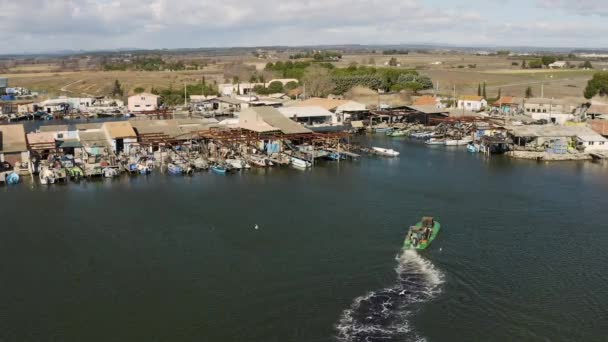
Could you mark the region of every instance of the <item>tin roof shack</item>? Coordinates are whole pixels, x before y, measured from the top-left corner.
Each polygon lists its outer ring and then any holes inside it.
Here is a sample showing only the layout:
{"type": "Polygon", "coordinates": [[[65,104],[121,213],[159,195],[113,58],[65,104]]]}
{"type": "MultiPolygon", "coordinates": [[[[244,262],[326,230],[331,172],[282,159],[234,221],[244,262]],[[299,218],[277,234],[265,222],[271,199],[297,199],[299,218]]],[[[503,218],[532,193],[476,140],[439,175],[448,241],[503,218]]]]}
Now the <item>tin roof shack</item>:
{"type": "Polygon", "coordinates": [[[523,99],[522,108],[526,114],[535,120],[543,120],[549,123],[560,124],[564,124],[568,121],[573,121],[577,118],[573,113],[576,107],[568,105],[564,100],[539,98],[530,98],[528,99],[523,99]]]}
{"type": "Polygon", "coordinates": [[[522,126],[507,126],[509,134],[517,148],[521,150],[536,151],[545,151],[551,153],[565,153],[564,147],[571,151],[576,147],[585,147],[576,143],[578,137],[583,137],[584,141],[593,141],[597,141],[598,145],[594,144],[590,146],[599,146],[600,139],[598,134],[588,127],[581,125],[569,125],[565,126],[551,125],[526,125],[522,126]],[[599,138],[597,140],[592,140],[591,137],[599,138]],[[559,148],[555,147],[559,144],[559,148]]]}
{"type": "Polygon", "coordinates": [[[278,109],[280,113],[296,122],[310,126],[325,126],[338,124],[338,119],[336,114],[331,112],[330,111],[318,106],[308,106],[306,107],[296,106],[294,107],[284,107],[278,109]]]}
{"type": "Polygon", "coordinates": [[[105,134],[107,140],[111,148],[114,153],[118,154],[122,152],[129,153],[130,149],[133,144],[137,144],[137,135],[129,121],[120,121],[116,122],[105,122],[102,126],[102,130],[105,134]]]}
{"type": "Polygon", "coordinates": [[[239,127],[259,133],[274,132],[280,132],[286,135],[295,134],[302,134],[311,133],[313,132],[302,125],[287,118],[276,109],[271,107],[252,107],[243,111],[239,117],[239,127]]]}
{"type": "Polygon", "coordinates": [[[365,104],[349,100],[330,99],[320,98],[311,98],[303,101],[293,103],[288,107],[319,107],[336,114],[337,122],[348,122],[352,120],[356,117],[358,118],[361,114],[367,114],[369,111],[365,104]]]}
{"type": "Polygon", "coordinates": [[[438,108],[432,105],[427,105],[425,106],[404,106],[409,112],[406,121],[409,122],[417,122],[426,125],[432,125],[436,121],[441,121],[449,116],[450,110],[443,108],[438,108]]]}
{"type": "Polygon", "coordinates": [[[248,101],[245,101],[231,97],[223,96],[224,97],[219,97],[207,99],[200,101],[198,101],[194,104],[196,109],[199,111],[203,111],[219,113],[224,114],[230,114],[239,113],[243,109],[249,107],[248,101]]]}
{"type": "Polygon", "coordinates": [[[18,163],[28,163],[30,155],[28,149],[26,136],[23,124],[12,124],[10,125],[0,125],[0,162],[7,162],[14,166],[18,163]]]}
{"type": "Polygon", "coordinates": [[[99,155],[105,156],[109,154],[111,150],[111,146],[106,137],[106,133],[102,130],[103,126],[103,123],[85,123],[81,124],[76,124],[75,126],[78,133],[80,142],[84,150],[87,154],[96,156],[99,155]]]}

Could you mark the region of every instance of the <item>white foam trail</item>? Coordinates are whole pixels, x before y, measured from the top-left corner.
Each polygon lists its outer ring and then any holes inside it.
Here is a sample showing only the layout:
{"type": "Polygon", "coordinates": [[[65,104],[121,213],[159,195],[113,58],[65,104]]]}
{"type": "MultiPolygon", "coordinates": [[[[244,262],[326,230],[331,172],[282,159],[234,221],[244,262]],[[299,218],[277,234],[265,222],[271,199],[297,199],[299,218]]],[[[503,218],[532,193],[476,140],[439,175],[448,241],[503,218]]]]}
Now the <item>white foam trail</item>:
{"type": "Polygon", "coordinates": [[[399,337],[408,337],[408,340],[423,341],[425,340],[414,333],[408,319],[412,312],[412,304],[428,301],[440,292],[440,286],[444,281],[444,276],[431,262],[423,258],[414,250],[407,250],[396,256],[398,264],[395,270],[397,274],[397,282],[394,286],[379,290],[370,292],[363,296],[356,298],[348,309],[344,310],[342,315],[336,326],[339,341],[350,342],[359,342],[384,341],[399,337]]]}

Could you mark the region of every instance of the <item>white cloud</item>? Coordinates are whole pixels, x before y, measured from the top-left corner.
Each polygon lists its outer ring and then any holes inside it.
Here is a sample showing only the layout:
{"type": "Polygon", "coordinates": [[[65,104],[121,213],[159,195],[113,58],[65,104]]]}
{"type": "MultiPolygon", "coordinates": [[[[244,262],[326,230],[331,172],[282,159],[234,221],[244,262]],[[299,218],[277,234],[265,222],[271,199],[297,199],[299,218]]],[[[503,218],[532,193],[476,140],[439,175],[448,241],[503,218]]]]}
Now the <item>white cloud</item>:
{"type": "MultiPolygon", "coordinates": [[[[478,11],[473,3],[447,0],[445,6],[433,6],[421,0],[207,0],[0,0],[0,38],[4,43],[0,48],[0,53],[27,51],[132,47],[148,48],[253,45],[287,45],[360,43],[364,44],[383,43],[451,43],[464,45],[542,43],[534,40],[535,34],[542,31],[541,39],[554,42],[558,37],[568,42],[571,37],[579,37],[579,33],[552,29],[552,24],[559,28],[569,27],[558,20],[546,22],[546,26],[517,23],[511,16],[500,17],[500,10],[494,13],[500,20],[478,11]]],[[[543,18],[550,18],[550,7],[567,9],[573,6],[582,14],[603,9],[599,1],[580,0],[575,4],[565,0],[538,0],[544,8],[543,18]]]]}
{"type": "Polygon", "coordinates": [[[539,0],[539,5],[546,10],[558,9],[566,11],[567,14],[578,15],[583,15],[587,16],[591,15],[604,16],[608,16],[608,7],[605,0],[539,0]]]}

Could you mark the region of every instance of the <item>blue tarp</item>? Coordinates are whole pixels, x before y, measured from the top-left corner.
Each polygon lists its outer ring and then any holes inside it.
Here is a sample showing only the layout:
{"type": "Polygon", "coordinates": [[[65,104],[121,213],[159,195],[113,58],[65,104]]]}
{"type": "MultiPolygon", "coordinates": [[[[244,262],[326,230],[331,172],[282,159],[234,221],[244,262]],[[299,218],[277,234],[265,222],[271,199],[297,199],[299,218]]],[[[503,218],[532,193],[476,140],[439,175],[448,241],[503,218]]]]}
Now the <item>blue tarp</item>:
{"type": "Polygon", "coordinates": [[[280,151],[280,147],[278,143],[268,143],[270,144],[266,144],[266,151],[268,154],[277,153],[280,151]]]}

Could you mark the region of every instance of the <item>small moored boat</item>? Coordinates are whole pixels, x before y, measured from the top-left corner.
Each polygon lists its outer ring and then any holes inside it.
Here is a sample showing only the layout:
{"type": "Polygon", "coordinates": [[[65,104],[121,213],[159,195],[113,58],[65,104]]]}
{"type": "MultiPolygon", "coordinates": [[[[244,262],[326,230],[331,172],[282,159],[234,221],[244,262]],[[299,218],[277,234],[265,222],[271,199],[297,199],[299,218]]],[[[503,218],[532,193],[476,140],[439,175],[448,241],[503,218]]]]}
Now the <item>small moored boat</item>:
{"type": "Polygon", "coordinates": [[[393,150],[394,149],[389,149],[377,147],[372,147],[372,150],[377,154],[384,156],[395,157],[400,155],[400,152],[393,150]]]}
{"type": "Polygon", "coordinates": [[[476,153],[480,152],[480,145],[476,144],[475,144],[472,142],[470,142],[467,146],[467,150],[472,153],[476,153]]]}
{"type": "Polygon", "coordinates": [[[416,249],[423,250],[427,248],[434,240],[439,232],[441,227],[439,222],[435,221],[432,217],[423,217],[422,220],[415,225],[410,227],[406,236],[404,243],[404,249],[416,249]]]}
{"type": "Polygon", "coordinates": [[[437,138],[431,138],[425,142],[425,144],[430,145],[445,145],[445,139],[437,138]]]}
{"type": "Polygon", "coordinates": [[[6,183],[9,185],[13,185],[18,184],[20,180],[20,176],[15,172],[11,172],[10,174],[6,175],[6,183]]]}
{"type": "Polygon", "coordinates": [[[55,179],[54,174],[52,170],[45,166],[43,167],[42,167],[39,173],[39,177],[41,184],[45,185],[48,184],[53,184],[55,183],[55,179]]]}
{"type": "Polygon", "coordinates": [[[445,140],[445,145],[448,146],[463,146],[468,144],[473,141],[472,140],[470,137],[465,137],[467,138],[459,139],[449,139],[445,140]]]}
{"type": "Polygon", "coordinates": [[[210,169],[214,172],[218,174],[225,174],[229,171],[228,170],[226,167],[220,165],[212,165],[210,169]]]}
{"type": "Polygon", "coordinates": [[[169,173],[175,175],[179,175],[183,174],[183,169],[175,164],[169,163],[167,168],[169,173]]]}
{"type": "Polygon", "coordinates": [[[290,159],[291,163],[292,166],[296,168],[303,169],[309,168],[312,166],[311,162],[295,157],[292,156],[290,159]]]}
{"type": "Polygon", "coordinates": [[[102,172],[104,177],[107,178],[112,178],[118,176],[118,171],[114,168],[107,167],[102,170],[102,172]]]}

